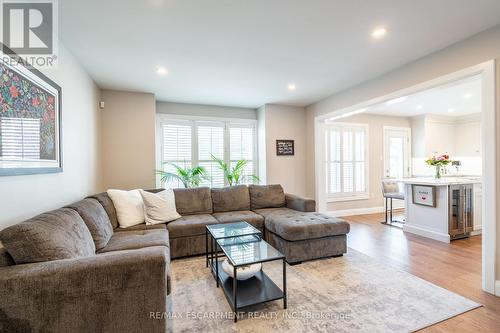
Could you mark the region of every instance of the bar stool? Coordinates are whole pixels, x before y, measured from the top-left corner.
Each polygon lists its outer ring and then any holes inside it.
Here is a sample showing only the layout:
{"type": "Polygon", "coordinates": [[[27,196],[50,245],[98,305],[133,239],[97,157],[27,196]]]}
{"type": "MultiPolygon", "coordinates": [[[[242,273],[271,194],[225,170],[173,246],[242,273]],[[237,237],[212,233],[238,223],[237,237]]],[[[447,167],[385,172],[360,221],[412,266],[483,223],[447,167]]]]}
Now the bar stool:
{"type": "Polygon", "coordinates": [[[394,222],[404,224],[404,220],[402,221],[397,221],[393,220],[393,199],[400,200],[405,200],[405,194],[399,190],[399,184],[396,182],[386,181],[382,181],[382,193],[385,200],[385,221],[381,223],[384,224],[391,225],[401,227],[398,225],[393,224],[394,222]],[[388,220],[388,214],[390,211],[390,220],[388,220]],[[390,204],[390,210],[389,207],[389,202],[390,204]]]}

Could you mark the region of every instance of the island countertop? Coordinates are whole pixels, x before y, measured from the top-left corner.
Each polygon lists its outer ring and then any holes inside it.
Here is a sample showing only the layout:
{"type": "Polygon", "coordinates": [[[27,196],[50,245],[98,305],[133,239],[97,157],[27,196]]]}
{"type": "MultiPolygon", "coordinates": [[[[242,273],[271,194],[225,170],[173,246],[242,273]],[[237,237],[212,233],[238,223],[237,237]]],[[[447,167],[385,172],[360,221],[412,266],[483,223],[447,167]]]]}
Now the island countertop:
{"type": "Polygon", "coordinates": [[[428,185],[439,186],[444,186],[464,184],[479,184],[482,182],[481,177],[466,176],[468,177],[444,177],[437,179],[433,177],[424,177],[402,178],[395,179],[393,178],[385,178],[381,181],[404,183],[403,184],[428,185]]]}

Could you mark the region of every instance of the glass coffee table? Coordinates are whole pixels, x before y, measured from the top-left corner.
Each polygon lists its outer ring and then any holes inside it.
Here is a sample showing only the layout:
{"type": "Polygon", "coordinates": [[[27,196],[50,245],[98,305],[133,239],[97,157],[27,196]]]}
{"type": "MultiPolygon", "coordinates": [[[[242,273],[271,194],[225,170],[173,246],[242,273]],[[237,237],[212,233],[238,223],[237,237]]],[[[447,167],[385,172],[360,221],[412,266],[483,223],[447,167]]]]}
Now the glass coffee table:
{"type": "Polygon", "coordinates": [[[230,306],[235,314],[234,320],[236,323],[239,310],[248,306],[283,299],[284,308],[287,309],[286,280],[286,267],[285,256],[262,239],[261,232],[246,222],[210,225],[206,226],[206,266],[210,268],[215,279],[217,287],[221,286],[230,306]],[[243,281],[237,281],[238,268],[243,266],[267,262],[276,260],[283,260],[282,290],[275,284],[262,269],[255,276],[243,281]],[[227,274],[222,268],[222,260],[218,259],[226,257],[233,268],[234,279],[227,274]]]}

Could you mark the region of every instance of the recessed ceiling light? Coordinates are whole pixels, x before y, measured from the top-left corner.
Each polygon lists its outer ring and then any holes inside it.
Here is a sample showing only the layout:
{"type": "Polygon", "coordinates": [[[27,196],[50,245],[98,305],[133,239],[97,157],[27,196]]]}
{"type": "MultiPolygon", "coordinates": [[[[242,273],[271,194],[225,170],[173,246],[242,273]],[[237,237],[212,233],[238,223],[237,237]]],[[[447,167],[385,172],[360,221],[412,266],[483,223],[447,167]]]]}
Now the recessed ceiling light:
{"type": "Polygon", "coordinates": [[[168,70],[164,67],[161,66],[157,68],[157,74],[159,75],[163,75],[161,76],[168,74],[168,70]]]}
{"type": "Polygon", "coordinates": [[[418,105],[417,104],[416,109],[419,110],[423,109],[423,105],[418,105]]]}
{"type": "Polygon", "coordinates": [[[382,27],[383,28],[378,28],[374,30],[371,34],[371,36],[375,39],[379,39],[385,37],[387,33],[387,29],[382,27]]]}
{"type": "Polygon", "coordinates": [[[449,108],[448,111],[448,113],[452,113],[456,111],[455,110],[454,108],[449,108]]]}
{"type": "Polygon", "coordinates": [[[473,97],[473,94],[469,93],[465,93],[467,94],[463,94],[465,95],[463,96],[465,99],[469,99],[473,97]]]}
{"type": "Polygon", "coordinates": [[[288,89],[289,91],[293,91],[296,90],[296,85],[292,83],[288,84],[288,89]]]}
{"type": "Polygon", "coordinates": [[[385,103],[388,105],[396,104],[404,101],[408,98],[407,96],[403,96],[403,97],[396,98],[388,101],[385,103]]]}

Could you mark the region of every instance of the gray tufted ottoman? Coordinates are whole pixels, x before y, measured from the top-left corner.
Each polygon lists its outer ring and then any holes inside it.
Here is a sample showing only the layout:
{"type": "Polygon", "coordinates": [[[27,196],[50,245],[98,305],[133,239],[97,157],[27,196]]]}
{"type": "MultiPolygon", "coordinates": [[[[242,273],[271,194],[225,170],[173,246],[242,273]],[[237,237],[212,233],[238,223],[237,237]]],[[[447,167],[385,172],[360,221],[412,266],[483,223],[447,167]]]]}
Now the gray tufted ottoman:
{"type": "Polygon", "coordinates": [[[320,213],[312,212],[301,212],[284,208],[280,208],[275,210],[266,210],[266,212],[257,212],[265,215],[266,240],[285,255],[288,263],[298,263],[309,260],[327,257],[342,255],[347,252],[346,235],[350,229],[350,225],[343,220],[320,213]]]}

